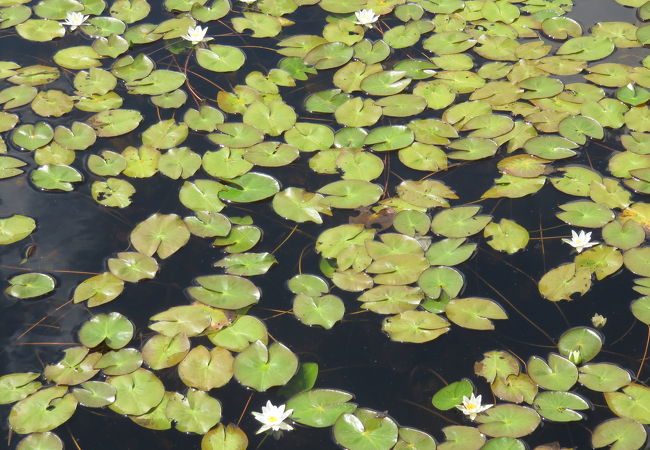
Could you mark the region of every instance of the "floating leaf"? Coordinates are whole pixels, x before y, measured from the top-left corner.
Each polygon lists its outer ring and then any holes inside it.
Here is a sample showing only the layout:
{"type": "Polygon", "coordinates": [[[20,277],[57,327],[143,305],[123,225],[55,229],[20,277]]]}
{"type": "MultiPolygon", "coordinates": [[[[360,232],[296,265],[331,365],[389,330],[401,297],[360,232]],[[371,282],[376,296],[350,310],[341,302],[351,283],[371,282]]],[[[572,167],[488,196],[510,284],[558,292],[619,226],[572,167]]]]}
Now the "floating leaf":
{"type": "Polygon", "coordinates": [[[131,242],[138,251],[148,256],[152,256],[155,252],[160,258],[164,259],[172,255],[188,242],[190,234],[187,228],[179,216],[173,214],[167,215],[156,213],[138,224],[131,233],[131,242]]]}
{"type": "Polygon", "coordinates": [[[9,424],[12,430],[20,434],[43,432],[51,430],[66,422],[75,412],[77,405],[77,401],[72,394],[68,393],[68,388],[65,386],[57,386],[41,390],[20,401],[14,405],[9,414],[9,424]]]}
{"type": "Polygon", "coordinates": [[[12,215],[11,217],[0,219],[0,245],[8,245],[21,240],[30,235],[35,230],[36,226],[35,220],[29,217],[21,215],[12,215]]]}
{"type": "Polygon", "coordinates": [[[471,382],[467,379],[463,379],[459,381],[451,383],[438,391],[433,395],[432,400],[433,406],[440,410],[446,411],[454,408],[458,405],[462,404],[463,397],[469,397],[473,392],[474,388],[471,382]]]}
{"type": "Polygon", "coordinates": [[[8,280],[10,286],[5,291],[7,294],[17,298],[23,299],[39,297],[47,294],[54,290],[56,283],[55,279],[49,275],[40,273],[24,273],[26,274],[16,275],[8,280]]]}
{"type": "Polygon", "coordinates": [[[482,424],[478,426],[479,431],[490,436],[499,437],[510,437],[514,438],[526,436],[534,431],[541,422],[541,418],[533,409],[516,405],[503,404],[492,407],[477,417],[477,421],[482,424]]]}
{"type": "Polygon", "coordinates": [[[473,298],[452,299],[447,305],[445,309],[445,314],[449,320],[458,325],[465,328],[481,330],[493,330],[494,326],[490,319],[507,319],[507,316],[502,307],[492,300],[488,299],[471,297],[473,298]]]}
{"type": "Polygon", "coordinates": [[[631,419],[623,418],[614,418],[601,423],[594,429],[591,438],[591,445],[595,448],[601,448],[613,444],[611,448],[617,450],[622,450],[628,448],[641,448],[646,441],[647,433],[643,425],[631,419]]]}
{"type": "Polygon", "coordinates": [[[449,322],[437,315],[423,311],[406,311],[394,316],[387,317],[382,324],[382,330],[388,334],[392,340],[399,342],[407,342],[420,343],[430,341],[449,331],[449,322]]]}
{"type": "Polygon", "coordinates": [[[233,367],[234,359],[228,350],[222,348],[216,347],[210,350],[200,345],[193,348],[185,357],[178,367],[179,375],[181,379],[187,386],[205,391],[220,387],[229,382],[233,375],[233,367]]]}
{"type": "Polygon", "coordinates": [[[234,364],[234,373],[237,380],[244,385],[255,389],[262,392],[273,386],[283,385],[290,380],[295,373],[298,367],[298,362],[297,358],[288,348],[281,344],[276,342],[267,347],[260,341],[256,341],[250,345],[247,349],[237,355],[234,364]]]}
{"type": "Polygon", "coordinates": [[[558,343],[558,349],[563,356],[570,358],[571,352],[578,352],[580,362],[587,362],[592,359],[600,352],[603,343],[600,335],[593,329],[585,327],[577,327],[569,330],[562,334],[558,343]]]}
{"type": "Polygon", "coordinates": [[[491,221],[492,217],[488,215],[477,215],[481,207],[471,206],[465,207],[457,207],[442,211],[434,216],[431,227],[433,232],[451,238],[458,238],[470,236],[479,232],[491,221]]]}
{"type": "Polygon", "coordinates": [[[153,373],[141,368],[129,374],[112,377],[108,378],[107,382],[116,388],[116,398],[114,402],[108,406],[110,409],[119,414],[141,415],[147,412],[157,405],[162,401],[165,390],[163,384],[153,373]]]}
{"type": "Polygon", "coordinates": [[[106,314],[99,314],[94,316],[88,321],[84,323],[79,331],[79,338],[81,343],[87,347],[91,348],[95,347],[104,342],[110,349],[119,349],[127,345],[133,336],[135,328],[133,324],[124,316],[116,312],[106,314]]]}
{"type": "Polygon", "coordinates": [[[533,404],[536,411],[545,418],[551,420],[558,422],[564,422],[577,421],[582,419],[584,416],[575,410],[582,410],[589,409],[589,403],[584,399],[578,395],[570,392],[542,392],[537,395],[533,404]]]}

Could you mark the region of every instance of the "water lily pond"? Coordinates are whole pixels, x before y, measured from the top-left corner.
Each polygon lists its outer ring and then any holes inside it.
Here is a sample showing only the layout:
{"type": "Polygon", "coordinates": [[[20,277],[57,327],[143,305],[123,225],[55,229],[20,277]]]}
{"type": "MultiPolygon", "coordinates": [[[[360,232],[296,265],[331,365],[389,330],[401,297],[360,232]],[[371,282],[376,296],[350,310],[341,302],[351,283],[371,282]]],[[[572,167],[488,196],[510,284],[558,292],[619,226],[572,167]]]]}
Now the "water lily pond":
{"type": "Polygon", "coordinates": [[[650,413],[650,201],[650,0],[0,0],[0,411],[4,445],[18,450],[190,448],[205,450],[340,448],[355,450],[555,450],[579,448],[649,449],[650,413]]]}

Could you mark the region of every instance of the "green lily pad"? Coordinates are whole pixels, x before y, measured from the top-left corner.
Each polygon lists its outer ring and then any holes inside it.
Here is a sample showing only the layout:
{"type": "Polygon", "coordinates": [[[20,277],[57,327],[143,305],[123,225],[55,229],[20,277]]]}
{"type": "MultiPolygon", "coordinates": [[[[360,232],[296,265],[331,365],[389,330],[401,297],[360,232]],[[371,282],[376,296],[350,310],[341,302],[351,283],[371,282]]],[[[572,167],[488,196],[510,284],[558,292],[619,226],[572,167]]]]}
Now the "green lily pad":
{"type": "Polygon", "coordinates": [[[117,258],[110,258],[107,263],[110,272],[114,274],[116,277],[128,282],[135,283],[144,279],[153,279],[158,271],[158,264],[154,258],[135,252],[121,252],[117,254],[117,258]]]}
{"type": "Polygon", "coordinates": [[[74,292],[73,300],[76,303],[88,300],[87,306],[92,307],[97,306],[114,300],[124,290],[124,281],[116,277],[108,272],[106,272],[87,279],[78,285],[74,292]]]}
{"type": "Polygon", "coordinates": [[[398,436],[398,428],[396,423],[388,417],[370,409],[364,409],[358,408],[352,413],[345,413],[340,416],[334,425],[333,429],[335,441],[346,448],[365,449],[390,449],[396,444],[398,436]]]}
{"type": "Polygon", "coordinates": [[[127,134],[135,129],[143,119],[142,114],[136,110],[120,109],[110,109],[112,110],[103,111],[96,114],[87,119],[87,124],[94,128],[98,137],[112,137],[127,134]]]}
{"type": "Polygon", "coordinates": [[[119,414],[140,415],[146,413],[161,402],[163,398],[165,390],[161,381],[151,372],[141,368],[129,374],[112,377],[108,378],[107,382],[116,388],[116,398],[113,403],[109,405],[110,409],[119,414]]]}
{"type": "Polygon", "coordinates": [[[478,449],[482,448],[486,441],[486,437],[475,427],[455,425],[444,427],[442,430],[446,438],[445,442],[441,443],[438,447],[444,450],[460,450],[468,447],[478,449]]]}
{"type": "Polygon", "coordinates": [[[281,344],[276,342],[267,347],[260,341],[256,341],[250,345],[247,349],[238,354],[234,363],[234,374],[236,379],[242,384],[262,392],[274,386],[283,385],[290,380],[297,370],[298,366],[298,362],[297,358],[288,348],[281,344]]]}
{"type": "Polygon", "coordinates": [[[634,316],[643,323],[650,324],[650,296],[646,296],[635,300],[631,304],[631,309],[634,316]]]}
{"type": "Polygon", "coordinates": [[[641,448],[645,442],[647,437],[647,433],[643,425],[631,419],[623,418],[614,418],[601,423],[594,429],[591,438],[591,443],[594,448],[601,448],[610,445],[613,450],[623,450],[629,448],[641,448]]]}
{"type": "Polygon", "coordinates": [[[142,355],[138,350],[131,348],[126,348],[115,351],[110,351],[104,354],[95,364],[95,368],[100,369],[104,375],[111,376],[122,375],[130,373],[141,367],[143,360],[142,355]]]}
{"type": "Polygon", "coordinates": [[[490,436],[497,437],[509,437],[514,438],[526,436],[531,433],[538,427],[541,422],[539,415],[532,408],[509,404],[503,404],[492,407],[477,417],[477,421],[482,424],[478,426],[479,431],[490,436]]]}
{"type": "Polygon", "coordinates": [[[172,255],[188,242],[190,234],[187,228],[179,216],[172,214],[167,215],[156,213],[138,224],[131,233],[130,238],[132,243],[136,250],[145,255],[150,256],[157,254],[160,258],[164,259],[172,255]]]}
{"type": "Polygon", "coordinates": [[[260,228],[250,225],[240,225],[231,228],[230,232],[224,237],[215,239],[212,245],[219,246],[226,246],[225,250],[230,253],[238,253],[247,251],[254,247],[259,242],[262,233],[260,228]]]}
{"type": "Polygon", "coordinates": [[[331,329],[335,323],[339,321],[343,318],[345,311],[345,307],[343,301],[338,297],[333,295],[311,296],[304,294],[299,294],[294,298],[293,305],[293,311],[296,318],[306,325],[319,325],[326,329],[331,329]]]}
{"type": "Polygon", "coordinates": [[[494,382],[496,378],[506,379],[511,375],[516,375],[520,373],[520,368],[518,360],[508,353],[503,351],[491,351],[484,353],[484,357],[481,361],[476,363],[474,367],[474,373],[483,377],[490,383],[494,382]]]}
{"type": "Polygon", "coordinates": [[[291,415],[291,419],[301,424],[313,427],[320,428],[332,426],[342,414],[350,413],[356,409],[356,405],[348,402],[354,397],[347,392],[331,389],[315,389],[297,394],[288,400],[286,407],[294,410],[291,415]]]}
{"type": "Polygon", "coordinates": [[[75,412],[77,405],[77,401],[66,386],[57,386],[41,390],[20,401],[14,405],[9,414],[9,424],[12,430],[20,434],[37,433],[51,430],[66,422],[75,412]]]}
{"type": "Polygon", "coordinates": [[[481,298],[472,297],[470,298],[452,299],[445,308],[445,314],[450,321],[464,328],[480,330],[490,330],[494,329],[494,325],[490,319],[507,319],[507,315],[501,306],[492,300],[481,298]]]}
{"type": "Polygon", "coordinates": [[[427,261],[432,265],[437,265],[452,266],[460,264],[470,258],[476,249],[477,244],[465,244],[467,238],[451,238],[447,239],[443,239],[437,242],[432,243],[426,252],[427,261]]]}
{"type": "Polygon", "coordinates": [[[433,217],[431,228],[433,232],[449,238],[455,238],[468,237],[481,231],[491,220],[493,216],[485,215],[476,215],[480,212],[480,207],[472,206],[457,207],[442,211],[437,214],[433,217]]]}
{"type": "Polygon", "coordinates": [[[223,328],[215,333],[208,334],[208,336],[211,342],[216,345],[232,351],[240,352],[249,346],[249,344],[259,340],[266,345],[268,338],[266,327],[262,321],[253,316],[245,315],[237,318],[228,326],[223,328]]]}
{"type": "Polygon", "coordinates": [[[467,379],[463,379],[459,381],[451,383],[438,391],[433,395],[432,400],[433,406],[440,410],[446,411],[454,408],[458,405],[462,404],[463,397],[468,397],[473,393],[474,388],[471,382],[467,379]]]}
{"type": "Polygon", "coordinates": [[[529,238],[529,234],[527,230],[516,223],[507,219],[503,219],[498,223],[492,222],[487,225],[484,230],[484,237],[493,239],[487,241],[489,245],[496,250],[501,251],[506,251],[509,255],[525,248],[528,243],[529,238]]]}
{"type": "Polygon", "coordinates": [[[580,367],[579,383],[592,390],[599,392],[613,392],[627,385],[631,382],[631,376],[629,372],[613,364],[605,363],[595,363],[593,364],[587,364],[580,367]]]}
{"type": "Polygon", "coordinates": [[[568,422],[581,420],[584,416],[575,410],[582,410],[589,409],[590,405],[587,401],[578,395],[570,392],[562,392],[557,391],[553,392],[542,392],[537,395],[533,404],[536,411],[546,419],[558,422],[568,422]]]}
{"type": "Polygon", "coordinates": [[[228,383],[233,375],[233,367],[234,359],[229,351],[223,348],[215,347],[210,350],[200,345],[193,348],[178,365],[178,370],[180,378],[186,386],[208,392],[211,389],[220,387],[228,383]]]}
{"type": "Polygon", "coordinates": [[[423,311],[406,311],[399,314],[388,317],[382,322],[382,330],[388,334],[392,340],[399,342],[405,342],[420,343],[430,341],[449,331],[450,324],[446,320],[435,314],[423,311]]]}
{"type": "Polygon", "coordinates": [[[437,300],[444,292],[450,299],[456,297],[460,292],[464,285],[464,278],[462,273],[451,267],[441,266],[443,267],[432,267],[427,269],[421,273],[418,279],[418,285],[426,295],[437,300]]]}
{"type": "Polygon", "coordinates": [[[623,256],[623,261],[626,268],[637,275],[646,276],[650,276],[650,247],[644,246],[630,249],[625,252],[623,256]]]}
{"type": "Polygon", "coordinates": [[[234,424],[229,424],[225,426],[222,424],[218,424],[218,426],[207,432],[203,437],[201,441],[201,446],[202,450],[219,450],[223,449],[234,450],[245,450],[248,446],[248,439],[243,431],[234,424]]]}
{"type": "Polygon", "coordinates": [[[19,169],[27,164],[20,159],[8,156],[0,156],[0,179],[8,178],[16,176],[22,174],[23,170],[19,169]]]}
{"type": "Polygon", "coordinates": [[[36,221],[30,217],[15,214],[7,218],[0,219],[0,245],[8,245],[19,241],[30,235],[36,228],[36,221]]]}
{"type": "Polygon", "coordinates": [[[534,382],[544,389],[558,391],[567,391],[575,384],[578,379],[578,370],[573,362],[566,358],[554,353],[550,353],[548,357],[548,363],[539,357],[535,356],[531,357],[528,362],[528,374],[534,382]]]}
{"type": "Polygon", "coordinates": [[[185,334],[177,334],[171,337],[160,334],[156,334],[145,343],[142,349],[142,359],[146,362],[148,366],[155,370],[158,370],[174,366],[184,359],[190,349],[190,342],[188,338],[185,334]]]}
{"type": "Polygon", "coordinates": [[[271,266],[277,262],[274,256],[268,253],[241,253],[227,256],[213,264],[216,267],[221,267],[225,268],[226,273],[233,275],[238,275],[249,276],[258,275],[266,273],[271,266]]]}
{"type": "Polygon", "coordinates": [[[89,353],[88,348],[81,346],[68,348],[64,352],[64,358],[56,364],[45,366],[44,373],[45,378],[54,382],[60,385],[74,385],[79,384],[88,380],[95,376],[100,371],[93,366],[101,358],[101,354],[96,352],[89,353]]]}
{"type": "Polygon", "coordinates": [[[50,432],[45,432],[41,433],[32,433],[19,442],[16,447],[17,450],[63,450],[63,443],[59,437],[55,434],[50,432]]]}
{"type": "Polygon", "coordinates": [[[563,356],[573,360],[571,357],[571,352],[578,352],[580,362],[586,363],[595,357],[600,352],[603,343],[600,335],[593,329],[585,327],[577,327],[569,330],[562,334],[558,342],[558,349],[563,356]]]}
{"type": "Polygon", "coordinates": [[[200,434],[204,434],[217,424],[221,418],[221,405],[219,401],[211,397],[205,392],[193,389],[189,389],[185,398],[178,393],[174,393],[167,403],[165,413],[171,420],[175,422],[176,429],[182,432],[188,432],[200,434]]]}
{"type": "Polygon", "coordinates": [[[0,404],[10,404],[25,398],[38,390],[43,385],[38,381],[34,381],[41,375],[33,372],[28,372],[26,373],[15,373],[4,375],[0,377],[0,404]]]}
{"type": "Polygon", "coordinates": [[[219,308],[232,309],[238,309],[256,303],[259,299],[261,294],[259,290],[253,283],[246,279],[241,277],[230,275],[209,275],[196,278],[196,282],[201,286],[191,286],[187,291],[190,296],[196,300],[211,306],[219,308]]]}
{"type": "Polygon", "coordinates": [[[119,349],[127,345],[133,336],[135,328],[133,324],[124,316],[116,312],[106,314],[99,314],[94,316],[88,321],[84,323],[79,331],[79,338],[81,343],[87,347],[91,348],[95,347],[104,342],[112,349],[119,349]]]}
{"type": "Polygon", "coordinates": [[[44,122],[39,122],[35,124],[23,124],[14,129],[11,136],[13,143],[25,150],[32,151],[49,143],[53,139],[54,135],[52,127],[48,124],[44,122]]]}
{"type": "Polygon", "coordinates": [[[280,190],[280,186],[277,180],[269,175],[254,172],[250,172],[238,177],[228,180],[229,185],[218,194],[220,198],[226,200],[241,203],[248,203],[258,201],[273,196],[280,190]]]}
{"type": "Polygon", "coordinates": [[[203,211],[197,211],[194,216],[185,217],[183,220],[191,234],[201,237],[206,237],[227,236],[231,228],[231,224],[227,217],[219,213],[203,211]]]}
{"type": "Polygon", "coordinates": [[[648,406],[650,397],[650,389],[644,386],[634,383],[632,383],[622,388],[622,392],[608,392],[604,394],[609,407],[614,413],[620,417],[624,417],[632,419],[642,424],[646,424],[650,423],[650,410],[648,406]]]}
{"type": "Polygon", "coordinates": [[[21,299],[33,298],[42,296],[47,294],[54,290],[56,283],[55,279],[49,275],[40,273],[25,273],[23,274],[14,276],[8,280],[10,286],[4,291],[9,295],[21,299]]]}
{"type": "Polygon", "coordinates": [[[97,381],[88,381],[73,389],[72,393],[80,404],[87,407],[99,408],[112,404],[116,397],[116,388],[109,384],[109,383],[97,381]]]}

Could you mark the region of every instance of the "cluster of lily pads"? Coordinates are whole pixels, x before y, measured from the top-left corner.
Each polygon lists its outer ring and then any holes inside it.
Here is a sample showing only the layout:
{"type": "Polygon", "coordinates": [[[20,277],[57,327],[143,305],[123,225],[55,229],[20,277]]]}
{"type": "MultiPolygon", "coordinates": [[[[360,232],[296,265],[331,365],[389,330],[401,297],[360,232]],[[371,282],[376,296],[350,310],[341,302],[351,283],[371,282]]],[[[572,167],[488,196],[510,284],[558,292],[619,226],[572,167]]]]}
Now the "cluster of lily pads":
{"type": "MultiPolygon", "coordinates": [[[[261,432],[291,431],[293,425],[332,429],[335,442],[348,449],[525,449],[522,438],[536,431],[542,420],[568,422],[584,420],[591,403],[573,389],[577,384],[603,396],[614,417],[593,429],[592,446],[631,449],[643,448],[650,422],[650,389],[624,369],[609,362],[594,362],[604,344],[599,331],[584,326],[566,331],[557,342],[558,353],[530,357],[524,368],[510,352],[488,351],[473,370],[488,383],[496,402],[485,406],[468,378],[448,385],[432,397],[433,406],[442,411],[461,410],[469,424],[444,427],[445,442],[438,444],[430,433],[402,426],[385,414],[355,405],[351,393],[317,386],[317,370],[268,333],[265,323],[253,314],[262,296],[252,277],[267,273],[277,261],[272,252],[252,251],[261,241],[263,226],[235,213],[237,206],[268,204],[291,228],[309,221],[324,227],[313,244],[323,275],[300,273],[288,280],[295,318],[306,325],[331,329],[353,308],[383,315],[382,329],[394,342],[430,342],[456,327],[493,331],[495,320],[507,320],[506,308],[483,296],[462,297],[466,279],[460,269],[481,244],[510,255],[525,250],[530,233],[516,221],[483,213],[477,201],[532,196],[548,183],[573,200],[559,205],[558,220],[573,228],[574,259],[548,271],[539,281],[539,294],[552,302],[567,301],[623,268],[640,277],[632,288],[642,296],[630,305],[635,318],[650,326],[650,247],[643,245],[650,230],[650,204],[641,200],[650,189],[650,57],[634,65],[601,61],[620,50],[650,45],[650,25],[602,21],[587,32],[566,14],[573,6],[570,0],[258,0],[233,5],[227,0],[164,0],[164,18],[146,0],[0,0],[0,29],[52,48],[52,61],[23,66],[22,61],[0,61],[0,178],[27,177],[34,188],[63,193],[89,181],[93,198],[101,207],[123,209],[138,201],[134,179],[165,177],[178,181],[179,214],[154,212],[130,232],[131,249],[108,257],[106,271],[80,282],[72,300],[102,310],[78,328],[79,345],[66,349],[61,360],[35,371],[0,376],[0,404],[13,404],[8,421],[13,432],[25,436],[18,449],[61,449],[63,444],[52,431],[67,421],[78,407],[107,408],[147,428],[200,434],[203,449],[244,449],[249,439],[238,425],[221,423],[221,404],[212,394],[232,380],[260,392],[284,390],[286,405],[268,405],[254,416],[262,423],[261,432]],[[126,316],[101,306],[118,299],[126,286],[155,278],[162,262],[199,237],[224,250],[213,274],[198,276],[186,292],[190,301],[150,315],[151,335],[140,349],[134,344],[135,326],[126,316]],[[495,184],[469,205],[437,175],[489,157],[497,159],[495,184]],[[603,139],[608,130],[621,130],[622,151],[612,151],[606,173],[570,162],[590,141],[603,139]],[[245,46],[227,45],[213,31],[228,37],[255,38],[282,57],[265,73],[249,68],[245,46]],[[305,160],[318,181],[336,179],[318,186],[284,186],[267,171],[305,160]],[[318,7],[324,20],[321,34],[291,34],[302,13],[318,7]],[[155,372],[173,367],[187,391],[169,392],[155,372]],[[303,111],[284,100],[296,88],[307,88],[303,111]],[[320,91],[306,85],[317,78],[320,91]],[[396,167],[400,183],[390,183],[396,167]]],[[[42,298],[55,290],[56,280],[49,274],[30,272],[9,277],[6,295],[20,299],[42,298]]],[[[14,245],[37,233],[38,219],[15,213],[0,220],[0,245],[14,245]]],[[[616,0],[623,6],[636,8],[640,22],[650,20],[650,1],[616,0]]]]}

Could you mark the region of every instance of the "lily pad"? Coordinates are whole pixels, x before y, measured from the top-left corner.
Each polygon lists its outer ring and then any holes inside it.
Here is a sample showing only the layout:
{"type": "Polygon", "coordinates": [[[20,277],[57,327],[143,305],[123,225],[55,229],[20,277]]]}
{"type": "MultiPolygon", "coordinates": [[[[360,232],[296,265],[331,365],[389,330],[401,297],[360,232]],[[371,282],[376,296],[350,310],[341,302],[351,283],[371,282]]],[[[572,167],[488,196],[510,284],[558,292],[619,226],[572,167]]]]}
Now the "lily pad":
{"type": "Polygon", "coordinates": [[[383,449],[387,450],[391,448],[396,444],[398,436],[398,428],[396,423],[388,417],[372,410],[359,408],[352,413],[345,413],[340,416],[334,425],[333,429],[335,441],[346,448],[367,449],[383,449]]]}
{"type": "Polygon", "coordinates": [[[262,392],[274,386],[283,385],[290,380],[297,370],[298,366],[298,361],[296,356],[286,347],[279,343],[273,343],[268,347],[260,341],[256,341],[250,345],[247,349],[237,355],[234,364],[234,374],[236,379],[242,384],[262,392]]]}
{"type": "Polygon", "coordinates": [[[36,298],[47,294],[54,290],[56,283],[55,279],[49,275],[40,273],[24,273],[26,274],[16,275],[8,280],[10,286],[5,291],[7,294],[20,299],[36,298]]]}

